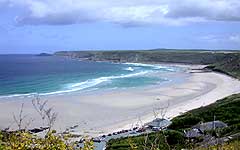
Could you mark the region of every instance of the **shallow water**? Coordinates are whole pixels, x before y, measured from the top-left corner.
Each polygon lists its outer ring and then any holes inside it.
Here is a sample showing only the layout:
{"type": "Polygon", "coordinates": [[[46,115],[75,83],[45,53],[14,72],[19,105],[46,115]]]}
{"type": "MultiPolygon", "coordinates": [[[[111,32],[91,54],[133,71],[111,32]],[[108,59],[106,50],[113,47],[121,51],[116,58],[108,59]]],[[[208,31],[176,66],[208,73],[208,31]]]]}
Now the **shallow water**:
{"type": "Polygon", "coordinates": [[[52,56],[48,57],[43,57],[31,55],[0,55],[0,97],[6,97],[29,95],[36,93],[42,95],[46,95],[66,93],[78,91],[82,92],[86,91],[107,89],[111,89],[132,88],[158,84],[164,82],[170,81],[171,77],[167,75],[170,72],[178,72],[182,71],[182,68],[170,66],[154,65],[134,63],[124,63],[120,64],[105,62],[97,62],[81,61],[59,57],[52,56]],[[161,77],[156,75],[161,73],[161,77]]]}

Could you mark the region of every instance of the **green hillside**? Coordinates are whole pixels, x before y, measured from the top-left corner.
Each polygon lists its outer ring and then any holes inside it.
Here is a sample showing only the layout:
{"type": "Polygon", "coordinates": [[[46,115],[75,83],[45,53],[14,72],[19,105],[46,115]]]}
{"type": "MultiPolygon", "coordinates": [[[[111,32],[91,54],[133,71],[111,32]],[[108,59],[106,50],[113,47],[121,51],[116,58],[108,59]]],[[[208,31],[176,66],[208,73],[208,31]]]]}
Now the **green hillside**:
{"type": "MultiPolygon", "coordinates": [[[[207,106],[192,110],[180,116],[176,117],[172,120],[172,123],[169,128],[175,130],[180,130],[188,128],[196,124],[201,121],[206,122],[215,120],[214,119],[214,115],[216,120],[219,120],[224,122],[228,124],[230,130],[231,128],[231,132],[236,132],[240,132],[240,104],[240,94],[235,94],[220,100],[214,103],[207,106]]],[[[225,134],[230,134],[230,132],[228,133],[225,134]]]]}
{"type": "Polygon", "coordinates": [[[208,69],[210,69],[224,73],[240,79],[240,51],[218,51],[196,50],[174,50],[158,49],[160,50],[155,50],[135,51],[131,50],[131,51],[101,51],[63,51],[54,53],[57,56],[61,56],[73,58],[94,61],[101,61],[122,62],[127,62],[150,63],[173,63],[194,64],[209,65],[208,69]]]}
{"type": "Polygon", "coordinates": [[[226,53],[222,51],[214,51],[192,50],[168,50],[162,49],[164,50],[158,50],[132,51],[134,50],[128,51],[121,50],[117,51],[68,51],[56,52],[55,55],[60,56],[66,56],[74,58],[86,59],[94,61],[104,61],[125,62],[135,62],[156,63],[162,62],[167,63],[178,63],[199,64],[212,64],[220,61],[226,57],[230,57],[228,56],[231,55],[235,54],[239,55],[237,51],[231,51],[227,53],[226,53]]]}
{"type": "MultiPolygon", "coordinates": [[[[209,121],[213,121],[214,115],[216,120],[222,121],[228,124],[228,127],[217,131],[219,133],[219,137],[223,137],[238,133],[239,135],[240,131],[240,94],[236,94],[231,96],[230,96],[220,100],[210,105],[196,109],[190,111],[180,116],[176,117],[172,120],[172,124],[169,128],[170,130],[163,132],[158,132],[150,134],[150,135],[146,143],[146,135],[140,135],[142,136],[124,138],[111,140],[108,143],[107,149],[110,150],[115,149],[122,150],[127,149],[131,149],[132,144],[139,149],[144,149],[143,145],[147,145],[148,148],[150,148],[154,142],[155,147],[159,147],[161,149],[165,150],[169,149],[167,142],[171,148],[171,149],[194,148],[194,144],[185,139],[183,135],[183,130],[191,127],[195,125],[201,121],[205,122],[209,121]],[[163,138],[166,137],[166,140],[163,138]]],[[[226,147],[230,147],[227,144],[226,147]]],[[[213,149],[217,147],[212,147],[213,149]]],[[[239,142],[236,143],[239,145],[239,142]]]]}

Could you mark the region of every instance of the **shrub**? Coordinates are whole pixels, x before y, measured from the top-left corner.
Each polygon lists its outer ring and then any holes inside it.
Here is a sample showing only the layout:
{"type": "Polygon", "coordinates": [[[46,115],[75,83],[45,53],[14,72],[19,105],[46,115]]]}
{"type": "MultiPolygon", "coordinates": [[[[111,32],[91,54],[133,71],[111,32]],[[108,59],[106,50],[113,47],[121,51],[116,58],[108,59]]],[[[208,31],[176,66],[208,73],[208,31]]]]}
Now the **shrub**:
{"type": "Polygon", "coordinates": [[[184,136],[183,133],[179,132],[180,131],[168,130],[170,131],[166,131],[165,134],[167,138],[167,141],[169,145],[173,145],[184,144],[185,142],[184,136]]]}
{"type": "MultiPolygon", "coordinates": [[[[1,134],[0,135],[0,150],[16,150],[14,149],[23,150],[71,150],[76,149],[75,143],[73,142],[69,142],[68,137],[68,135],[59,135],[52,131],[48,132],[45,137],[41,138],[28,132],[24,131],[18,131],[14,132],[5,132],[1,134]]],[[[93,142],[87,140],[84,144],[84,148],[81,149],[85,150],[92,150],[94,149],[93,144],[93,142]]]]}
{"type": "Polygon", "coordinates": [[[198,123],[202,120],[200,117],[194,116],[190,114],[185,116],[179,117],[177,117],[172,120],[172,124],[168,127],[171,129],[175,129],[176,130],[188,128],[192,127],[192,126],[197,124],[198,123]]]}

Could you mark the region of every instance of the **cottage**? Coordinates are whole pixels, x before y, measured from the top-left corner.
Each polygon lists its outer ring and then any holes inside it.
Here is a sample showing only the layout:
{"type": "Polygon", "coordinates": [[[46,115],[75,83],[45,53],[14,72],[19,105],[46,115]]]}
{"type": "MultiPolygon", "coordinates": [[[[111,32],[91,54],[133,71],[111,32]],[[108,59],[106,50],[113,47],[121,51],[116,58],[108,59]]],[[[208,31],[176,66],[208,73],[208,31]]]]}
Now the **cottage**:
{"type": "Polygon", "coordinates": [[[212,122],[201,123],[196,125],[191,128],[191,130],[185,131],[185,137],[190,138],[196,138],[202,136],[203,136],[205,131],[213,130],[221,128],[223,128],[227,127],[227,124],[224,123],[220,121],[210,121],[212,122]]]}
{"type": "Polygon", "coordinates": [[[200,130],[201,130],[201,132],[207,131],[210,130],[214,130],[219,128],[223,128],[227,127],[227,124],[224,123],[220,121],[210,121],[212,122],[201,123],[194,126],[191,128],[196,128],[200,130]]]}
{"type": "Polygon", "coordinates": [[[153,129],[163,129],[168,127],[171,123],[172,122],[165,119],[157,118],[155,119],[151,122],[145,124],[145,128],[146,127],[153,129]]]}

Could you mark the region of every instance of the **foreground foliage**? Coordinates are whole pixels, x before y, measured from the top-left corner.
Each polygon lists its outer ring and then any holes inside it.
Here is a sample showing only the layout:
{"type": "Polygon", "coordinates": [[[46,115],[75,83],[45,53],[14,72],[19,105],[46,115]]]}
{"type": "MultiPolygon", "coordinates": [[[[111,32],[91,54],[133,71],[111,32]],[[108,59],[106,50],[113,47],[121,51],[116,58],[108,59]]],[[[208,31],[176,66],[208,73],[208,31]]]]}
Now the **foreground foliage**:
{"type": "Polygon", "coordinates": [[[227,143],[220,145],[212,146],[205,148],[194,148],[197,150],[240,150],[240,141],[238,140],[236,140],[229,143],[227,143]]]}
{"type": "Polygon", "coordinates": [[[1,144],[2,148],[9,150],[16,149],[27,149],[25,150],[32,149],[40,150],[44,149],[48,150],[53,149],[57,149],[61,150],[68,149],[70,150],[73,149],[73,145],[67,144],[65,141],[64,137],[61,137],[54,134],[54,132],[51,132],[47,134],[44,138],[41,138],[31,134],[28,132],[21,131],[17,131],[17,132],[10,133],[4,132],[6,133],[1,133],[1,144]]]}
{"type": "Polygon", "coordinates": [[[107,150],[127,150],[131,149],[140,150],[144,150],[148,149],[155,150],[162,150],[177,149],[181,149],[185,143],[185,141],[182,133],[181,133],[177,131],[168,131],[164,132],[160,132],[147,134],[138,136],[122,138],[118,139],[114,139],[110,140],[107,144],[107,150]]]}
{"type": "MultiPolygon", "coordinates": [[[[1,132],[0,135],[0,150],[17,150],[15,149],[22,150],[70,150],[77,149],[75,143],[73,142],[69,142],[69,135],[66,135],[62,136],[55,133],[55,131],[48,132],[45,136],[41,138],[42,137],[37,136],[25,131],[19,131],[15,132],[11,132],[13,133],[5,132],[1,132]]],[[[86,140],[84,147],[82,150],[94,150],[93,143],[94,142],[86,140]]]]}

